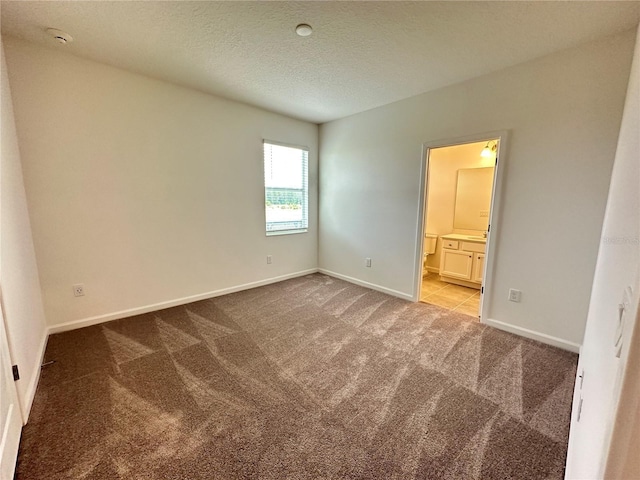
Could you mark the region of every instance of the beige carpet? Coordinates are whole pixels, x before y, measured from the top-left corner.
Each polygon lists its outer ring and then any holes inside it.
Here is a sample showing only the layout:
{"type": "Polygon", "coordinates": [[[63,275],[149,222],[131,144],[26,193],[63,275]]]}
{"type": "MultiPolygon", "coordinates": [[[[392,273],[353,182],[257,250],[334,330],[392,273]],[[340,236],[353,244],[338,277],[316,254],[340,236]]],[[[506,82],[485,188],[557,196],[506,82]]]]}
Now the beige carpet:
{"type": "Polygon", "coordinates": [[[28,426],[24,429],[17,471],[17,479],[447,479],[563,478],[573,382],[577,356],[481,325],[474,318],[429,305],[405,301],[318,274],[239,293],[51,336],[45,358],[57,362],[44,368],[28,426]]]}

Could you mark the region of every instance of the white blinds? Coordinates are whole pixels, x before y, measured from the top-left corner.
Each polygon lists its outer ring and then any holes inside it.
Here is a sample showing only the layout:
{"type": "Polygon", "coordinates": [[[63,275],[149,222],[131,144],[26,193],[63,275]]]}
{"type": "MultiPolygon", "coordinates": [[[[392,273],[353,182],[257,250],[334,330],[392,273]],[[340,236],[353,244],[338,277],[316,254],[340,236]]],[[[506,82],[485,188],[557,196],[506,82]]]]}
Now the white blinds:
{"type": "Polygon", "coordinates": [[[308,150],[300,148],[276,144],[264,141],[264,163],[266,230],[266,235],[306,232],[308,228],[308,150]]]}

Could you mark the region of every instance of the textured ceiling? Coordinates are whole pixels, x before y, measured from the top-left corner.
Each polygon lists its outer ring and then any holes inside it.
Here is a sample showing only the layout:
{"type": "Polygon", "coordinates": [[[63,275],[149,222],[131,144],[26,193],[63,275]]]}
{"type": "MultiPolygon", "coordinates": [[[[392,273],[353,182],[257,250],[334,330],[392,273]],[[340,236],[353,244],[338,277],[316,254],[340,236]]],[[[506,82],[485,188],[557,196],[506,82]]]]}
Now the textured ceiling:
{"type": "Polygon", "coordinates": [[[513,65],[604,36],[635,27],[640,18],[640,1],[509,2],[243,2],[135,1],[111,2],[81,1],[2,1],[2,33],[60,49],[66,52],[310,121],[320,123],[339,118],[513,65]],[[57,44],[43,32],[48,26],[68,31],[76,40],[65,47],[57,44]],[[314,35],[302,39],[293,32],[296,25],[303,22],[313,25],[314,35]]]}

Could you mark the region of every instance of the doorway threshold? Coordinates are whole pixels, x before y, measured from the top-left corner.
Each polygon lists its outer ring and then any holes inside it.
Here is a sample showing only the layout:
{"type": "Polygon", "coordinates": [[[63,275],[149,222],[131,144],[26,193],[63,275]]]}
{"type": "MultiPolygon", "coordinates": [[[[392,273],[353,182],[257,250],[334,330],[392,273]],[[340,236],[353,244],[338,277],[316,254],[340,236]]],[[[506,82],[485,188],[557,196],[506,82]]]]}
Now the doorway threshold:
{"type": "Polygon", "coordinates": [[[420,302],[435,305],[453,311],[474,317],[479,320],[480,296],[480,291],[476,289],[466,287],[452,284],[447,282],[441,281],[437,273],[430,272],[423,277],[420,299],[420,302]]]}

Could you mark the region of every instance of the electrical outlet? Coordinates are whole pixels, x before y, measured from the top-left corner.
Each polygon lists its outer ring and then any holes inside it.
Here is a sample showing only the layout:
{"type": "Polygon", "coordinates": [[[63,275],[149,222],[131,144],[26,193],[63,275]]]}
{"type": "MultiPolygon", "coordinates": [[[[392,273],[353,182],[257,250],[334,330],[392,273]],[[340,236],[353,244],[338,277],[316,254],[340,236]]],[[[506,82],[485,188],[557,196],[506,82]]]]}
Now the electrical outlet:
{"type": "Polygon", "coordinates": [[[272,264],[272,257],[271,255],[267,255],[267,264],[272,264]]]}
{"type": "Polygon", "coordinates": [[[367,258],[369,257],[365,258],[365,266],[367,267],[371,267],[371,258],[367,258]]]}
{"type": "Polygon", "coordinates": [[[508,300],[514,302],[519,303],[521,300],[521,296],[522,292],[520,290],[514,289],[510,289],[509,292],[508,300]]]}
{"type": "Polygon", "coordinates": [[[79,296],[83,296],[85,295],[84,291],[84,287],[83,284],[74,284],[73,287],[74,296],[79,297],[79,296]]]}

